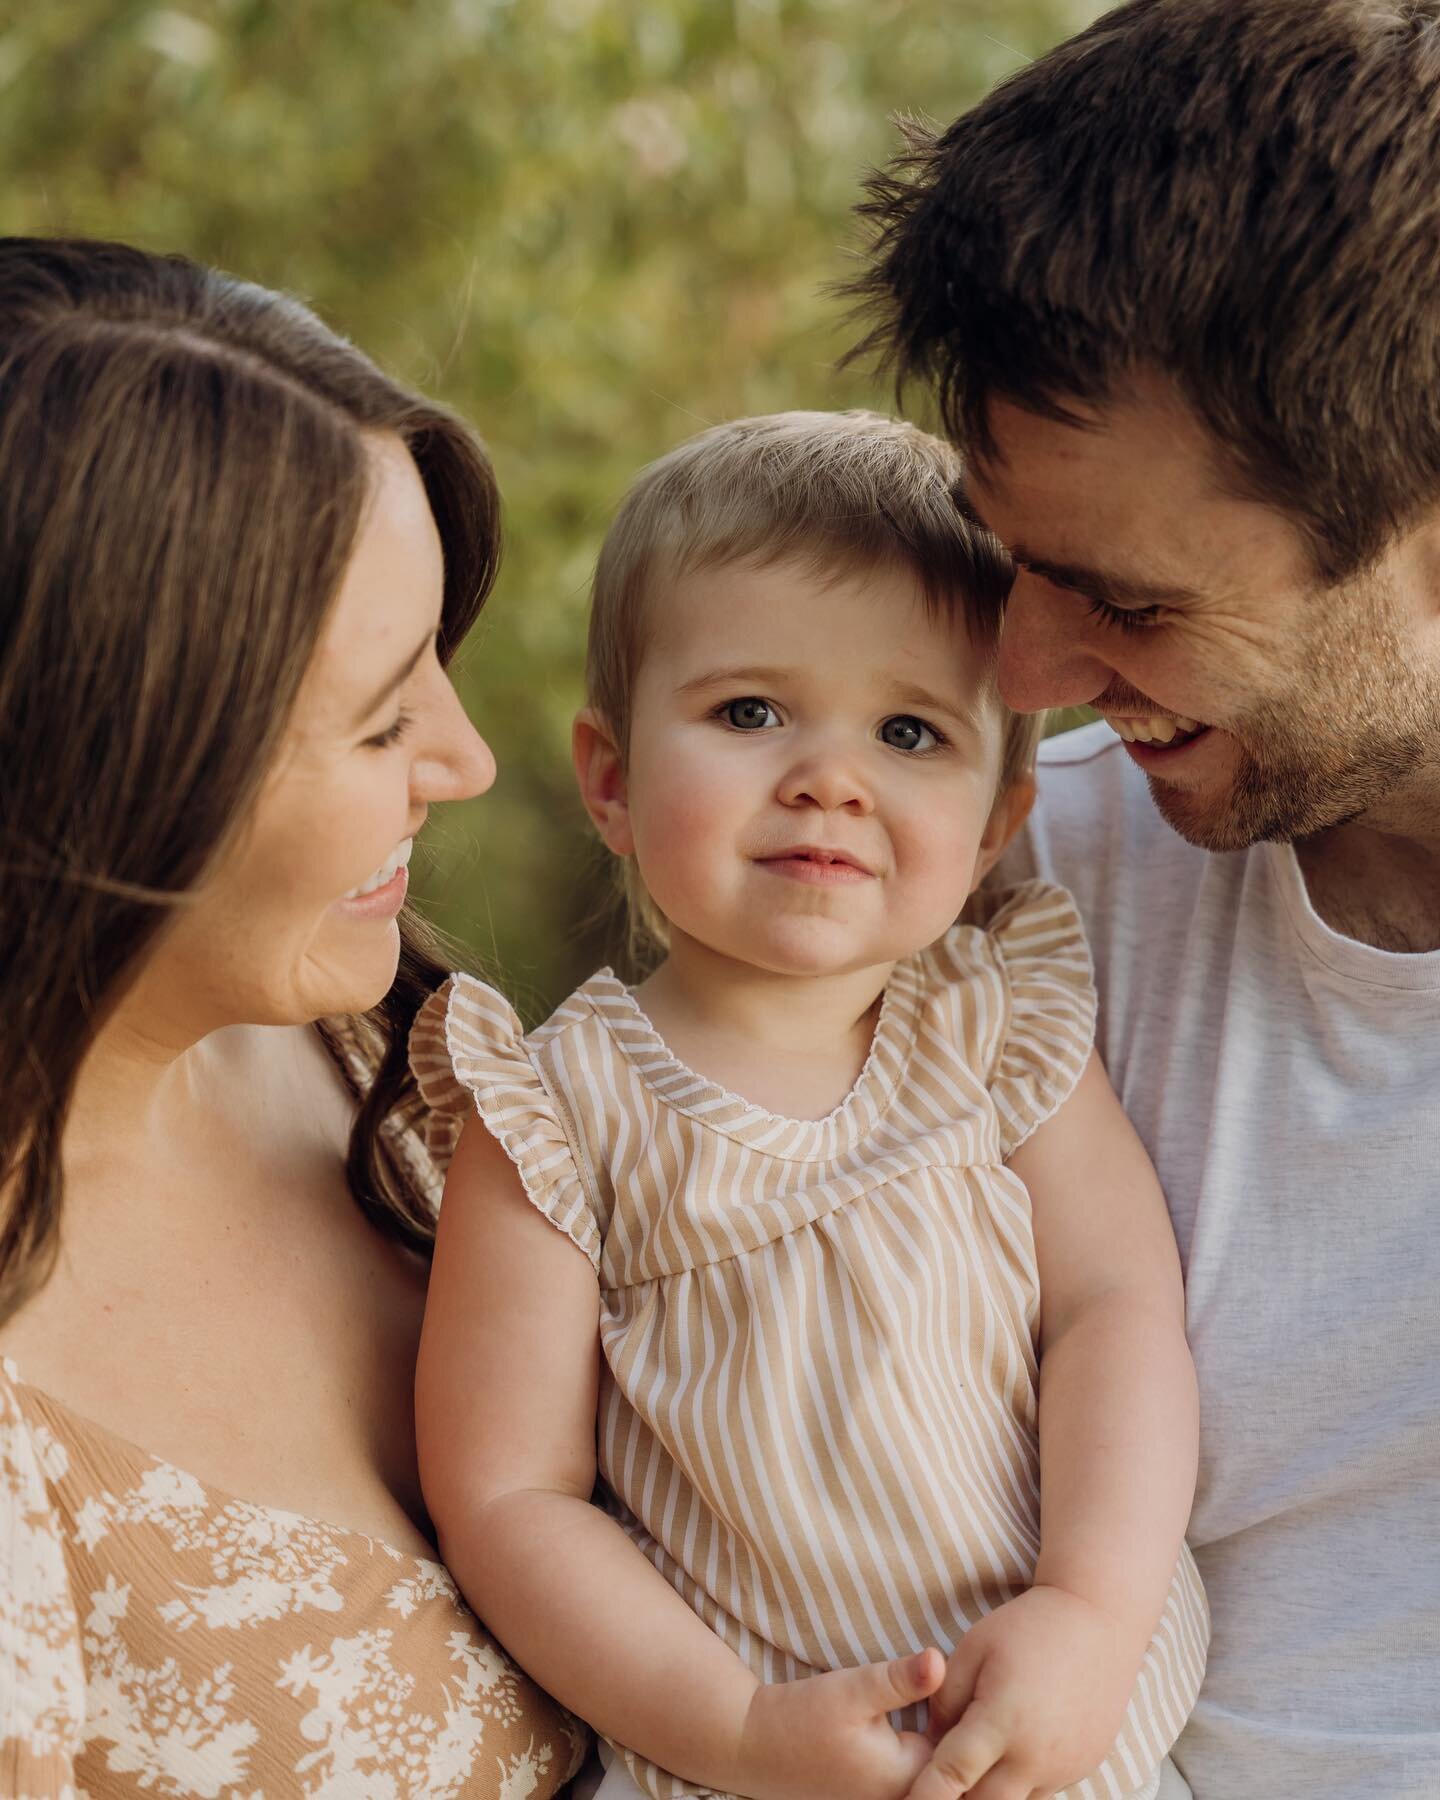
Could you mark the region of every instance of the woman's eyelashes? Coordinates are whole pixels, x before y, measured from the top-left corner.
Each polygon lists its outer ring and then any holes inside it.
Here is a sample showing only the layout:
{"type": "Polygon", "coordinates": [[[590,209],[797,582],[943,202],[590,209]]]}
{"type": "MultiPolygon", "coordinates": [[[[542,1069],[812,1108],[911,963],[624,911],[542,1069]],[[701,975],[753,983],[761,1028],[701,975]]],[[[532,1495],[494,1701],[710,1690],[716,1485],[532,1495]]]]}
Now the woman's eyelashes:
{"type": "Polygon", "coordinates": [[[408,728],[413,722],[413,714],[402,707],[391,724],[380,733],[363,741],[366,747],[381,749],[390,747],[400,741],[408,728]]]}
{"type": "MultiPolygon", "coordinates": [[[[882,720],[876,730],[877,738],[889,748],[914,756],[931,754],[945,746],[949,740],[936,728],[915,715],[892,715],[882,720]]],[[[736,732],[755,733],[775,728],[783,723],[779,710],[773,703],[760,696],[745,696],[722,702],[710,715],[736,732]]]]}

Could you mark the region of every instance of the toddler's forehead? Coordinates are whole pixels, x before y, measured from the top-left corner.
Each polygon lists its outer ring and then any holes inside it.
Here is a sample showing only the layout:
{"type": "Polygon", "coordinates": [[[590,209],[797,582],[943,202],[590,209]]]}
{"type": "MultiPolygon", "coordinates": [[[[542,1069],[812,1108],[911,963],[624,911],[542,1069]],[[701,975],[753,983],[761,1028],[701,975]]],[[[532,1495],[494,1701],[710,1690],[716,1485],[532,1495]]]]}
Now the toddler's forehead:
{"type": "Polygon", "coordinates": [[[819,685],[827,682],[893,699],[906,688],[945,693],[969,712],[999,707],[994,692],[994,636],[972,632],[962,605],[928,593],[916,571],[893,564],[848,566],[792,557],[767,562],[718,563],[686,572],[658,587],[652,596],[640,664],[647,674],[684,684],[713,670],[790,673],[819,685]]]}

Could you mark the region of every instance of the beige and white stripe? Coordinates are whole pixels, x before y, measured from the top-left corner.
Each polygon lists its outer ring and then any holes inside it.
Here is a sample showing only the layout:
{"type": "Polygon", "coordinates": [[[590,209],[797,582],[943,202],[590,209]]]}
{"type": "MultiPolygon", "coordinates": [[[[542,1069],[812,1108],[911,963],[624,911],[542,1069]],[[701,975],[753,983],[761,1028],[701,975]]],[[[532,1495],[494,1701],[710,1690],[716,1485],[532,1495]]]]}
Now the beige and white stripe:
{"type": "MultiPolygon", "coordinates": [[[[966,925],[896,969],[885,992],[871,1054],[851,1095],[823,1121],[779,1119],[680,1065],[609,970],[590,979],[528,1038],[500,994],[460,975],[423,1009],[410,1045],[441,1158],[475,1109],[514,1161],[530,1199],[588,1256],[599,1278],[605,1372],[597,1444],[615,1514],[645,1555],[747,1664],[768,1681],[890,1657],[932,1642],[948,1652],[973,1622],[1030,1585],[1038,1550],[1037,1273],[1027,1194],[1004,1159],[1070,1093],[1090,1051],[1096,1002],[1075,908],[1063,891],[1038,883],[1016,893],[984,930],[966,925]]],[[[1143,1789],[1185,1721],[1199,1686],[1208,1629],[1205,1601],[1187,1549],[1120,1735],[1103,1767],[1065,1793],[1068,1800],[1117,1800],[1143,1789]]],[[[640,1786],[662,1800],[699,1791],[619,1749],[640,1786]]]]}

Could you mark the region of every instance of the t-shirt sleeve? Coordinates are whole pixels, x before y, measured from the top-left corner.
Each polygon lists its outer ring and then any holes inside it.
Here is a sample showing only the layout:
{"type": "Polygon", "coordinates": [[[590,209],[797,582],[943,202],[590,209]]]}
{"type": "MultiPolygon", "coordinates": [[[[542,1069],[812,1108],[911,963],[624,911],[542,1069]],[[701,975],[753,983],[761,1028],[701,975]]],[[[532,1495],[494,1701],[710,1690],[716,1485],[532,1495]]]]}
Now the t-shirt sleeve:
{"type": "Polygon", "coordinates": [[[1071,1094],[1089,1058],[1095,1035],[1096,995],[1089,952],[1075,902],[1064,888],[1033,880],[995,899],[986,925],[1004,976],[1007,1002],[1006,1023],[990,1081],[990,1093],[999,1118],[1003,1154],[1008,1158],[1071,1094]]]}
{"type": "Polygon", "coordinates": [[[526,1195],[539,1211],[583,1251],[598,1271],[602,1246],[600,1220],[580,1175],[575,1151],[559,1108],[534,1063],[516,1012],[497,991],[465,974],[452,976],[420,1009],[408,1040],[411,1065],[428,1113],[421,1126],[426,1148],[440,1167],[447,1167],[465,1120],[477,1115],[514,1164],[526,1195]]]}
{"type": "Polygon", "coordinates": [[[50,1498],[46,1475],[63,1472],[54,1464],[66,1454],[63,1447],[29,1424],[19,1404],[13,1365],[0,1361],[0,1794],[50,1800],[74,1800],[74,1764],[84,1721],[85,1678],[79,1625],[66,1563],[62,1525],[50,1498]]]}

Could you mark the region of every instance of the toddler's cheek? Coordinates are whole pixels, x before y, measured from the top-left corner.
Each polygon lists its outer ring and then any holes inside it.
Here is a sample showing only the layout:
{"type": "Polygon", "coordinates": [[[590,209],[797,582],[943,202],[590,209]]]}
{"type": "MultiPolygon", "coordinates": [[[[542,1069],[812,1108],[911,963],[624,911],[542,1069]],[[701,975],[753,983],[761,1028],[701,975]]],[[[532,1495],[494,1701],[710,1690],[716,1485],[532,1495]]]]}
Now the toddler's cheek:
{"type": "Polygon", "coordinates": [[[652,900],[677,923],[683,923],[677,910],[700,904],[726,883],[722,834],[706,807],[703,790],[689,794],[677,793],[647,807],[642,817],[634,819],[636,858],[652,900]]]}
{"type": "Polygon", "coordinates": [[[979,851],[980,835],[979,830],[945,834],[933,834],[911,846],[908,862],[911,878],[906,884],[908,900],[917,912],[926,915],[924,930],[932,918],[939,921],[933,936],[938,937],[954,920],[970,891],[979,851]]]}

